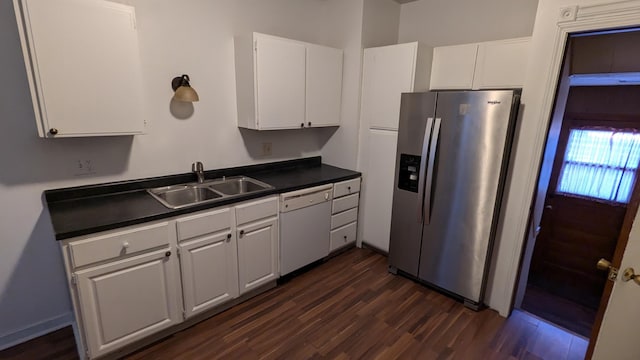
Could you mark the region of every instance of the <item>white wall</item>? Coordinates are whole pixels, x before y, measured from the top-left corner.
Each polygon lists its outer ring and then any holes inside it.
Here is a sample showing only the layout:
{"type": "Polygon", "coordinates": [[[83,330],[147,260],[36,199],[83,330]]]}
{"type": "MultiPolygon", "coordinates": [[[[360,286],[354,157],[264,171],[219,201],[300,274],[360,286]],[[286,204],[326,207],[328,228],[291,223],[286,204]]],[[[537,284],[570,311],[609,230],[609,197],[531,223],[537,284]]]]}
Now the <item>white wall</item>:
{"type": "Polygon", "coordinates": [[[392,0],[365,0],[364,3],[362,29],[362,44],[364,48],[375,47],[396,44],[398,39],[398,35],[400,23],[400,17],[401,5],[392,0]]]}
{"type": "Polygon", "coordinates": [[[362,44],[363,0],[329,0],[330,6],[330,16],[334,21],[334,36],[330,40],[338,47],[344,49],[343,62],[343,81],[341,111],[342,124],[338,129],[334,128],[323,129],[323,134],[331,137],[323,147],[321,152],[324,163],[356,170],[357,162],[359,120],[362,44]]]}
{"type": "Polygon", "coordinates": [[[119,1],[136,6],[144,80],[146,116],[151,123],[148,136],[51,140],[37,138],[36,131],[12,4],[10,0],[0,0],[0,66],[3,70],[3,85],[0,89],[0,117],[3,127],[0,137],[0,243],[0,347],[38,330],[36,324],[50,319],[43,327],[67,322],[70,308],[61,258],[41,196],[45,189],[188,172],[193,161],[201,160],[208,169],[325,154],[330,162],[355,169],[357,146],[357,99],[359,91],[360,44],[362,1],[322,0],[183,0],[125,0],[119,1]],[[343,125],[338,132],[318,129],[264,132],[240,130],[236,127],[235,81],[233,55],[233,35],[255,31],[331,46],[345,47],[345,87],[343,103],[343,125]],[[176,119],[169,111],[171,95],[170,79],[184,73],[190,75],[193,87],[198,91],[201,101],[195,104],[193,116],[183,120],[176,119]],[[79,176],[77,162],[91,159],[94,169],[92,174],[79,176]],[[264,141],[273,142],[273,155],[265,159],[260,152],[264,141]]]}
{"type": "Polygon", "coordinates": [[[485,0],[481,1],[465,0],[420,0],[402,5],[400,17],[399,42],[419,41],[432,47],[503,39],[530,36],[532,32],[538,0],[485,0]]]}

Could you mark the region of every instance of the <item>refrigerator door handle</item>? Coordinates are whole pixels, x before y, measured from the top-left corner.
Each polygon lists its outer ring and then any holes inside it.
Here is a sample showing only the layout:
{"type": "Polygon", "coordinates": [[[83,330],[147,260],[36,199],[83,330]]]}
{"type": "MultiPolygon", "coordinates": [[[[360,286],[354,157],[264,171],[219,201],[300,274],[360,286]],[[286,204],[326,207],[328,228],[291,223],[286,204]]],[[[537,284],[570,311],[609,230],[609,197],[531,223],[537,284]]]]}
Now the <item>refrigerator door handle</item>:
{"type": "Polygon", "coordinates": [[[422,204],[419,218],[418,219],[419,223],[423,224],[425,219],[424,206],[424,200],[425,178],[424,176],[429,152],[429,145],[431,140],[431,136],[433,132],[433,126],[434,118],[432,117],[427,118],[427,119],[423,141],[422,152],[421,151],[420,171],[419,178],[423,180],[419,182],[418,193],[422,200],[422,204]]]}
{"type": "Polygon", "coordinates": [[[432,193],[434,169],[436,156],[436,152],[438,143],[441,124],[441,118],[435,118],[434,128],[433,128],[430,141],[427,173],[425,181],[423,209],[424,224],[430,224],[431,206],[431,197],[432,193]]]}

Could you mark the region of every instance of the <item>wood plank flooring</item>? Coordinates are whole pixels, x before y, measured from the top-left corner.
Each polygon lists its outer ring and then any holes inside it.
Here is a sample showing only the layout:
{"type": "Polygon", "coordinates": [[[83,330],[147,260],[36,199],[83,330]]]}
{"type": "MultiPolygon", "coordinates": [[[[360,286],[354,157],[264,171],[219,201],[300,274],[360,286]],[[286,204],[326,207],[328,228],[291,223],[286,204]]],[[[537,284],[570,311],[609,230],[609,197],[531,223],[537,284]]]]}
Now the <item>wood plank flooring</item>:
{"type": "MultiPolygon", "coordinates": [[[[207,320],[130,355],[127,359],[417,359],[583,359],[588,342],[517,310],[508,320],[491,310],[473,312],[457,302],[407,279],[387,273],[386,258],[369,250],[353,249],[280,286],[207,320]]],[[[31,346],[27,343],[0,353],[0,359],[41,359],[64,358],[59,352],[53,358],[44,347],[38,356],[17,348],[31,346]]]]}

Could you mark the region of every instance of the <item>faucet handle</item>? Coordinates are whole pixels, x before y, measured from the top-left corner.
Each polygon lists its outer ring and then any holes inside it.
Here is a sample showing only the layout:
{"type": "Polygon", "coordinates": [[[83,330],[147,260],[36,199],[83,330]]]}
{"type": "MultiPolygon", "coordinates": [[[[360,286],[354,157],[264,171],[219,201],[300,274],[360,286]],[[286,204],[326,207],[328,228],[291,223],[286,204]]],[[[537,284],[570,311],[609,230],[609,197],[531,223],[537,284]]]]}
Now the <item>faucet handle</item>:
{"type": "Polygon", "coordinates": [[[198,162],[192,163],[192,171],[196,172],[197,171],[203,171],[203,163],[199,161],[198,162]]]}

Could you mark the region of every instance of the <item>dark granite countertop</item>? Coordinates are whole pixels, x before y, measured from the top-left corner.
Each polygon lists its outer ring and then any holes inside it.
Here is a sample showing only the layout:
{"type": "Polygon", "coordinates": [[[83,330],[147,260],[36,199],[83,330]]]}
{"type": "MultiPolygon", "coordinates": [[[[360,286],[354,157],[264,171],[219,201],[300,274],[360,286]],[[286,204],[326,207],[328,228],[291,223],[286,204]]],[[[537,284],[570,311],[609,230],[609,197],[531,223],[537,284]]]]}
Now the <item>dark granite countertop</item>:
{"type": "Polygon", "coordinates": [[[302,159],[208,171],[204,172],[207,179],[214,179],[224,176],[245,175],[270,184],[275,188],[245,195],[222,199],[208,204],[202,204],[180,209],[168,209],[145,191],[150,188],[195,181],[195,175],[191,173],[144,179],[60,189],[44,191],[56,239],[61,240],[98,232],[199,211],[270,195],[356,178],[360,176],[358,172],[322,164],[320,156],[302,159]]]}

